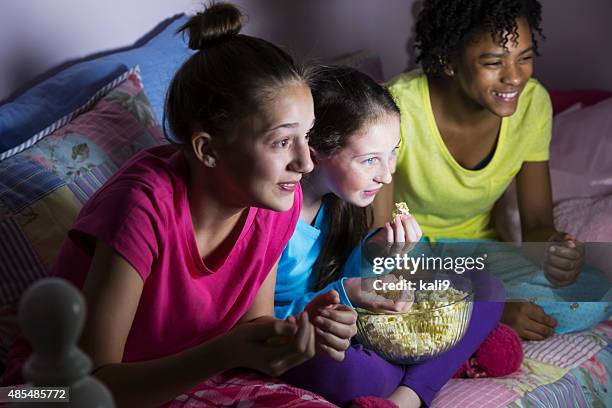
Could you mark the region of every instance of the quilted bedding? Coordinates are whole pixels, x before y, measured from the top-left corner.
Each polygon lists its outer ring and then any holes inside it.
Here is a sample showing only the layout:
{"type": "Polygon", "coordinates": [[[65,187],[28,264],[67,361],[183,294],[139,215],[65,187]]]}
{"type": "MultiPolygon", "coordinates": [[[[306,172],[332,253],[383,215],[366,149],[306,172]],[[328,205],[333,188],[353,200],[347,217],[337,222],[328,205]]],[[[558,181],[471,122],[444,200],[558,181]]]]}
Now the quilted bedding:
{"type": "Polygon", "coordinates": [[[565,408],[570,407],[612,407],[612,390],[609,390],[612,377],[612,321],[608,320],[587,331],[557,335],[544,341],[523,342],[525,359],[519,371],[510,376],[502,378],[462,379],[453,379],[448,382],[432,403],[432,407],[438,408],[527,407],[565,408]]]}
{"type": "MultiPolygon", "coordinates": [[[[612,377],[612,319],[586,331],[557,335],[541,342],[523,342],[525,359],[519,371],[510,376],[502,378],[452,379],[446,384],[432,403],[431,408],[489,408],[508,407],[513,408],[540,407],[544,408],[591,407],[599,408],[612,407],[612,390],[608,390],[612,377]]],[[[312,393],[292,387],[276,379],[245,371],[236,370],[218,375],[164,406],[168,408],[203,407],[333,407],[335,406],[312,393]]]]}

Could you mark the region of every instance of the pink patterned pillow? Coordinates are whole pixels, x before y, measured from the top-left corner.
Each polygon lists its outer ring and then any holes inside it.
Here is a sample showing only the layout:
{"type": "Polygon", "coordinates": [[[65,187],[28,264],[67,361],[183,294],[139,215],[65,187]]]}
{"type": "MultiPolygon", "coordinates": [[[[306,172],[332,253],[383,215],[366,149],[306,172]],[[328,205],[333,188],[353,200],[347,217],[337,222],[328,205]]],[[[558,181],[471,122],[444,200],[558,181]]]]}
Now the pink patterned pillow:
{"type": "MultiPolygon", "coordinates": [[[[163,132],[155,120],[136,67],[111,82],[108,93],[89,108],[59,128],[49,129],[51,133],[27,149],[0,162],[0,235],[2,239],[0,246],[0,310],[15,307],[23,291],[34,281],[46,275],[56,256],[67,232],[83,204],[128,158],[141,149],[159,144],[164,141],[163,132]]],[[[6,355],[6,340],[15,331],[10,318],[4,315],[0,322],[0,331],[4,338],[0,345],[0,366],[6,355]]]]}
{"type": "Polygon", "coordinates": [[[562,202],[555,206],[554,216],[557,228],[572,234],[579,240],[587,243],[586,250],[586,263],[602,271],[612,280],[612,244],[612,194],[603,197],[570,199],[562,202]]]}
{"type": "MultiPolygon", "coordinates": [[[[554,203],[557,205],[568,199],[579,198],[601,197],[612,193],[612,122],[612,97],[594,105],[579,109],[569,109],[554,117],[552,142],[550,148],[550,168],[554,203]]],[[[519,242],[521,238],[520,220],[516,198],[516,189],[514,181],[497,203],[495,211],[495,222],[497,232],[501,240],[519,242]]],[[[590,218],[580,221],[592,223],[590,218]]],[[[609,228],[604,234],[608,234],[609,228]]]]}
{"type": "Polygon", "coordinates": [[[598,103],[598,104],[556,117],[553,126],[553,136],[550,151],[550,165],[554,199],[555,203],[571,198],[600,196],[612,193],[612,97],[598,103]]]}

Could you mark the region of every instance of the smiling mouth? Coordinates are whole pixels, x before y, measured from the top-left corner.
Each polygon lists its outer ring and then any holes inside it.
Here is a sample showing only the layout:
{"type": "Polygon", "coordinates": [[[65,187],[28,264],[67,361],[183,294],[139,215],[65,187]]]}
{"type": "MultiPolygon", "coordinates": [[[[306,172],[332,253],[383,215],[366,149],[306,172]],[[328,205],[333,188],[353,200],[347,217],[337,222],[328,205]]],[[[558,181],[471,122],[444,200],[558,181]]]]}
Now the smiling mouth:
{"type": "Polygon", "coordinates": [[[505,101],[513,101],[518,96],[519,92],[520,91],[506,92],[501,92],[493,91],[493,94],[498,97],[505,101]]]}
{"type": "Polygon", "coordinates": [[[279,187],[283,190],[292,192],[293,191],[297,188],[298,182],[296,181],[297,182],[292,182],[278,183],[279,187]]]}

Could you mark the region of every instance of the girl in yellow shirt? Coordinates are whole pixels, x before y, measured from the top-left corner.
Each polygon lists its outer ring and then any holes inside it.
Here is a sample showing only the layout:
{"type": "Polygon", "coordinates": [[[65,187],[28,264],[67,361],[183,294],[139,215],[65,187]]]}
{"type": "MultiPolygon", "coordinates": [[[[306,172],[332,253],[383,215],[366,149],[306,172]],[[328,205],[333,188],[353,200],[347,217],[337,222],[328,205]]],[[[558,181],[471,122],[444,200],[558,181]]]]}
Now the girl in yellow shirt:
{"type": "MultiPolygon", "coordinates": [[[[491,220],[493,205],[515,178],[524,241],[554,241],[545,254],[544,275],[554,286],[565,286],[576,280],[583,264],[584,247],[568,234],[556,230],[553,223],[551,186],[548,163],[548,150],[551,133],[552,110],[548,92],[532,77],[534,56],[538,54],[535,34],[540,34],[541,7],[537,0],[426,0],[416,25],[416,45],[423,70],[405,73],[392,80],[389,87],[400,108],[402,140],[393,185],[376,200],[377,225],[386,221],[393,202],[406,201],[426,236],[433,240],[443,238],[496,239],[491,220]]],[[[501,321],[510,325],[525,339],[543,339],[553,334],[556,322],[537,305],[527,302],[507,302],[501,321]]]]}

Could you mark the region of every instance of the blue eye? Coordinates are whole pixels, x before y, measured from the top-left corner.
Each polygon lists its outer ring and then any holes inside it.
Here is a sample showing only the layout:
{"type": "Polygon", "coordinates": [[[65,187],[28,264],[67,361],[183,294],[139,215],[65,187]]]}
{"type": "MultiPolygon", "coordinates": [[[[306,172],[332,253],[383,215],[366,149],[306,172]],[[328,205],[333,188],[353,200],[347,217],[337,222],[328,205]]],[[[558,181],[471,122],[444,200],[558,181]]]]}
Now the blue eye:
{"type": "Polygon", "coordinates": [[[287,138],[279,141],[277,141],[273,143],[273,147],[278,148],[283,148],[287,147],[289,143],[289,139],[287,138]]]}
{"type": "Polygon", "coordinates": [[[375,164],[378,159],[376,157],[372,157],[367,159],[362,162],[364,164],[367,166],[371,166],[375,164]]]}

